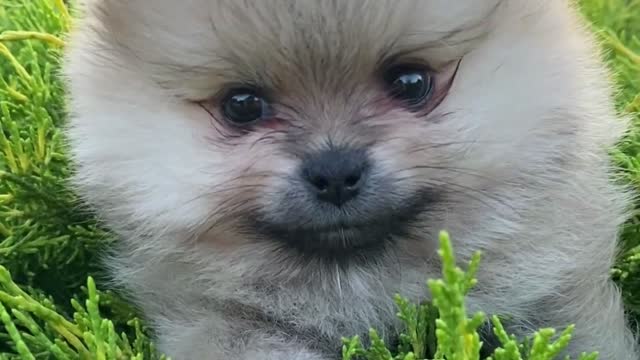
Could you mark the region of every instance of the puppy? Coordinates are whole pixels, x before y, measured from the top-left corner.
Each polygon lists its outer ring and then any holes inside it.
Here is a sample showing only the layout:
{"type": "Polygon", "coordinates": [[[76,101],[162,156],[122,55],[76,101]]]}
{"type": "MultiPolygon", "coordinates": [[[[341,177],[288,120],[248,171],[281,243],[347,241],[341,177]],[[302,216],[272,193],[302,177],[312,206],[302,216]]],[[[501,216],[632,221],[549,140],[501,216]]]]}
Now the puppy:
{"type": "Polygon", "coordinates": [[[607,151],[625,131],[625,120],[615,116],[609,83],[592,38],[569,1],[552,0],[280,0],[258,1],[218,0],[94,0],[86,5],[84,18],[71,37],[64,71],[69,80],[71,118],[68,134],[77,171],[74,182],[79,192],[122,241],[107,262],[116,280],[127,288],[155,329],[160,349],[176,359],[338,359],[341,336],[363,335],[373,326],[389,340],[399,331],[392,296],[398,292],[416,301],[428,298],[424,279],[438,276],[437,233],[444,228],[450,232],[461,261],[479,249],[484,255],[477,288],[469,295],[469,310],[508,316],[508,330],[522,337],[541,327],[577,326],[568,354],[599,350],[602,360],[638,360],[638,353],[631,331],[626,325],[620,294],[607,276],[615,258],[618,227],[625,221],[629,198],[624,188],[614,185],[607,151]]]}

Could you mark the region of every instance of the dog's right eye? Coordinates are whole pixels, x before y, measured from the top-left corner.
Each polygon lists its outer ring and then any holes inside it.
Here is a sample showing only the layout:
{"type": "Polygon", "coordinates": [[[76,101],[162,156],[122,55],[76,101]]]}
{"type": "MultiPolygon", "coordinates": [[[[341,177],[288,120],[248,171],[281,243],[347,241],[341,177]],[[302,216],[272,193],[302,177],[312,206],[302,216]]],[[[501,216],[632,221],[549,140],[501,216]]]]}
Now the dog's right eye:
{"type": "Polygon", "coordinates": [[[224,116],[233,124],[243,126],[252,124],[269,116],[270,111],[270,107],[268,102],[254,90],[250,89],[237,89],[230,92],[224,99],[222,103],[222,108],[224,116]]]}

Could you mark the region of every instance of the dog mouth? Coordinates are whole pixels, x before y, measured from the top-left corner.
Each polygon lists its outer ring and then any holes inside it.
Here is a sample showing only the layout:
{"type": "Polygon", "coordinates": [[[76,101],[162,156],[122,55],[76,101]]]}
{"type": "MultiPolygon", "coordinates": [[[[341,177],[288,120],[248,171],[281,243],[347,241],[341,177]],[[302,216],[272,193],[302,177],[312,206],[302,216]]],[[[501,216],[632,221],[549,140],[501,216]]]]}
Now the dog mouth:
{"type": "Polygon", "coordinates": [[[360,223],[356,224],[342,224],[324,227],[282,227],[272,226],[267,229],[263,229],[270,239],[274,239],[289,248],[296,250],[302,254],[330,258],[342,257],[356,253],[369,252],[383,249],[394,237],[403,235],[406,231],[406,227],[403,222],[390,221],[360,223]]]}
{"type": "Polygon", "coordinates": [[[372,214],[366,219],[353,219],[345,218],[341,221],[330,224],[295,224],[253,223],[253,230],[268,240],[280,243],[284,248],[296,251],[302,255],[327,259],[351,259],[355,256],[359,257],[372,255],[372,252],[379,252],[389,247],[399,239],[408,238],[411,230],[422,214],[433,208],[434,195],[430,193],[425,193],[408,200],[403,206],[395,206],[387,210],[372,214]]]}
{"type": "Polygon", "coordinates": [[[341,250],[362,248],[386,240],[394,234],[402,232],[402,223],[390,223],[385,224],[371,222],[360,224],[344,224],[323,228],[295,229],[286,234],[297,243],[303,243],[308,247],[333,248],[341,250]]]}

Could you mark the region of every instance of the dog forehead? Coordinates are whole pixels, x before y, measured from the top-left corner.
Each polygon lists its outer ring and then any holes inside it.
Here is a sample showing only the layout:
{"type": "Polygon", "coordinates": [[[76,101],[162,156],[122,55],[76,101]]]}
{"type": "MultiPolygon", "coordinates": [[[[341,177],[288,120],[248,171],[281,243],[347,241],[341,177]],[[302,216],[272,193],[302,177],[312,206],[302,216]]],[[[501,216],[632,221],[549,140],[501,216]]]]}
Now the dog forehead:
{"type": "Polygon", "coordinates": [[[253,22],[264,21],[276,26],[291,23],[297,23],[306,28],[310,27],[316,30],[330,29],[338,26],[347,27],[351,26],[374,27],[386,23],[401,22],[407,25],[411,22],[433,25],[435,29],[443,31],[450,30],[485,17],[493,9],[505,0],[461,0],[454,2],[446,0],[339,0],[278,0],[256,1],[212,0],[191,0],[199,3],[201,11],[207,11],[214,16],[221,15],[240,21],[239,26],[244,19],[253,22]]]}
{"type": "Polygon", "coordinates": [[[142,62],[143,68],[168,87],[183,87],[178,93],[193,93],[189,97],[200,96],[221,84],[233,82],[254,82],[271,85],[291,80],[293,73],[299,82],[330,80],[328,74],[336,81],[348,78],[355,82],[360,80],[389,57],[418,50],[415,56],[436,65],[461,55],[470,44],[469,39],[476,39],[485,29],[486,19],[502,0],[463,0],[452,2],[445,0],[269,0],[262,1],[214,0],[102,0],[93,2],[94,12],[106,41],[132,55],[132,59],[142,62]]]}
{"type": "Polygon", "coordinates": [[[315,49],[342,47],[343,51],[370,46],[375,48],[419,42],[424,43],[445,41],[453,34],[464,32],[478,26],[503,0],[461,0],[453,2],[446,0],[269,0],[262,1],[214,0],[184,0],[179,2],[170,0],[94,0],[89,2],[99,20],[109,33],[119,37],[119,41],[136,41],[135,46],[145,48],[156,46],[168,52],[196,48],[204,52],[208,50],[218,53],[225,49],[274,45],[286,50],[300,47],[315,49]]]}
{"type": "Polygon", "coordinates": [[[315,56],[317,52],[333,52],[337,49],[344,54],[366,49],[373,53],[405,47],[448,46],[455,45],[456,38],[469,37],[469,33],[477,31],[500,0],[455,1],[431,0],[360,0],[339,1],[291,0],[250,1],[217,0],[205,3],[209,5],[209,18],[207,19],[216,41],[211,41],[211,46],[220,45],[224,48],[266,49],[270,46],[292,56],[306,53],[315,56]]]}

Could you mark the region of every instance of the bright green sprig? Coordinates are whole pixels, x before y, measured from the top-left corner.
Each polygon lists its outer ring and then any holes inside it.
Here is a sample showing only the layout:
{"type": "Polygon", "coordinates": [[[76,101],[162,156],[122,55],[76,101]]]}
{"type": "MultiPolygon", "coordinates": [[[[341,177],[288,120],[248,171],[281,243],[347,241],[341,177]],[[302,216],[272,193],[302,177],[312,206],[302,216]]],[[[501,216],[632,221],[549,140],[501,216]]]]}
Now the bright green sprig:
{"type": "Polygon", "coordinates": [[[440,312],[440,317],[436,321],[436,334],[438,342],[438,349],[434,359],[463,360],[478,360],[481,344],[478,328],[485,322],[485,314],[477,313],[470,319],[466,316],[465,297],[468,292],[476,283],[475,274],[478,268],[480,259],[480,253],[474,254],[469,266],[469,271],[465,272],[455,265],[455,257],[449,236],[446,232],[441,232],[440,237],[440,249],[438,253],[443,263],[442,272],[443,278],[438,280],[429,280],[428,284],[433,297],[433,302],[440,312]]]}
{"type": "Polygon", "coordinates": [[[68,320],[46,301],[36,299],[16,285],[6,269],[0,265],[0,318],[11,339],[19,359],[35,359],[33,353],[49,353],[54,359],[103,360],[136,359],[141,360],[168,360],[165,356],[157,354],[153,345],[146,335],[137,319],[130,320],[133,334],[116,334],[114,322],[102,317],[100,313],[100,295],[91,276],[87,281],[88,292],[84,308],[74,299],[72,305],[75,310],[72,321],[68,320]],[[11,308],[12,312],[6,311],[7,307],[11,308]],[[133,347],[129,339],[133,338],[133,347]]]}
{"type": "MultiPolygon", "coordinates": [[[[458,267],[448,232],[441,232],[439,254],[442,261],[442,279],[427,280],[432,296],[432,305],[425,303],[417,305],[397,294],[395,300],[399,310],[398,317],[404,325],[404,331],[399,335],[400,345],[396,355],[387,347],[374,329],[369,332],[370,345],[367,349],[363,346],[358,336],[343,340],[343,360],[361,359],[368,360],[422,360],[426,359],[445,360],[480,360],[480,353],[482,346],[479,329],[486,321],[485,315],[480,311],[469,318],[465,306],[465,298],[477,282],[476,275],[481,259],[480,252],[473,255],[466,271],[458,267]]],[[[498,317],[494,315],[491,319],[494,333],[501,344],[487,360],[561,360],[557,357],[568,347],[574,327],[570,326],[561,333],[557,339],[553,340],[556,331],[552,329],[542,329],[528,338],[520,339],[508,334],[498,317]]],[[[597,353],[583,355],[576,360],[597,360],[597,353]]]]}

